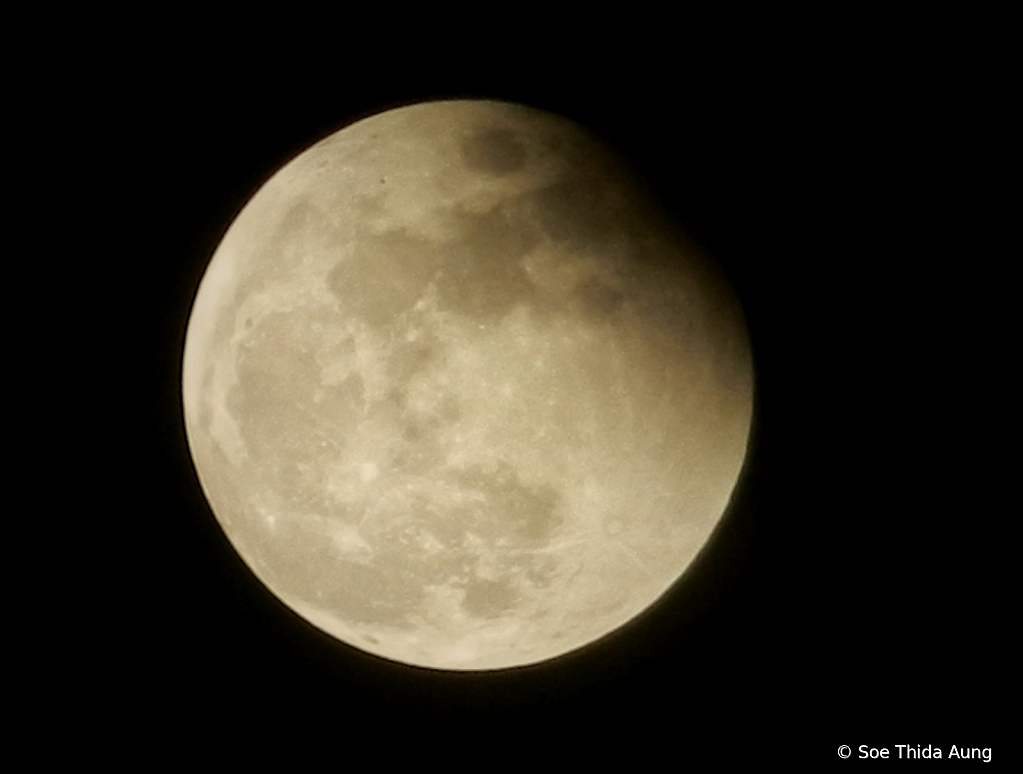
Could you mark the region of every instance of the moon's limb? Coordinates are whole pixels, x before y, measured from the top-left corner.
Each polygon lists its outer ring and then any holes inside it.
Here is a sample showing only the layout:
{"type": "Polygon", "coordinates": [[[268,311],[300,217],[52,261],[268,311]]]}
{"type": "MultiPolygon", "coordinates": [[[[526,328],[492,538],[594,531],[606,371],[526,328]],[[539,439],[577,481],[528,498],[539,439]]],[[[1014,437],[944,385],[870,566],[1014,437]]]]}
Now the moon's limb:
{"type": "Polygon", "coordinates": [[[524,107],[484,102],[442,102],[395,110],[357,123],[311,147],[261,188],[228,231],[199,289],[189,327],[183,366],[183,398],[188,438],[204,490],[232,542],[260,580],[307,620],[351,645],[398,661],[446,669],[491,669],[538,661],[575,649],[619,627],[651,604],[680,576],[710,535],[727,504],[744,458],[751,414],[752,372],[743,319],[726,285],[678,240],[609,152],[571,123],[524,107]]]}

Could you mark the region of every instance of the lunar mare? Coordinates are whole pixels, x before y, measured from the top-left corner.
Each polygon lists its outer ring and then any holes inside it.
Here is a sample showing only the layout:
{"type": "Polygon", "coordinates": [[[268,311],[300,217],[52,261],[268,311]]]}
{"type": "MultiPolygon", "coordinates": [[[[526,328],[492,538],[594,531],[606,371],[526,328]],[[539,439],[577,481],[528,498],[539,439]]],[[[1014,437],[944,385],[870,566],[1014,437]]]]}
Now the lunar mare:
{"type": "Polygon", "coordinates": [[[182,394],[188,441],[203,490],[231,542],[260,581],[302,617],[346,643],[391,660],[438,669],[495,669],[542,661],[583,646],[618,628],[650,606],[679,578],[711,534],[728,504],[744,459],[751,417],[752,368],[742,315],[725,282],[679,239],[621,162],[592,136],[565,119],[521,106],[480,100],[413,105],[364,119],[320,141],[286,165],[260,189],[231,226],[210,262],[194,302],[183,357],[182,394]]]}

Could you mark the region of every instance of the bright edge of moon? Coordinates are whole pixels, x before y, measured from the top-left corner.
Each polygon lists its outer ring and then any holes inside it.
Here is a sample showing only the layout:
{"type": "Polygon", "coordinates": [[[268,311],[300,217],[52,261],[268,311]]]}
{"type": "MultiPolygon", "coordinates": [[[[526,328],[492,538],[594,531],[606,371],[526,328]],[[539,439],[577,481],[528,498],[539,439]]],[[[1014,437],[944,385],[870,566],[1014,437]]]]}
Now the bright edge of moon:
{"type": "Polygon", "coordinates": [[[328,136],[288,163],[259,190],[231,225],[202,278],[189,320],[183,360],[182,395],[187,437],[201,484],[218,522],[255,576],[301,617],[351,646],[394,661],[443,670],[490,670],[540,662],[582,647],[614,631],[648,608],[676,582],[709,538],[728,505],[745,457],[751,420],[753,379],[748,338],[739,306],[726,282],[677,235],[617,157],[589,133],[566,119],[518,105],[484,101],[449,101],[414,105],[372,116],[328,136]]]}

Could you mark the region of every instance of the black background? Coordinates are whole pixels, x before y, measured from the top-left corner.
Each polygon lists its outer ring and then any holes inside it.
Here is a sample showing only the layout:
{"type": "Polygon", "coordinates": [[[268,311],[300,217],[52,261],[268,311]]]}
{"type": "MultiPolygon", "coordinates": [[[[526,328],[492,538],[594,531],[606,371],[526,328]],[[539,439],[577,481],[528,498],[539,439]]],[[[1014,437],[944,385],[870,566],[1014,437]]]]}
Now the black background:
{"type": "Polygon", "coordinates": [[[265,49],[226,64],[199,51],[163,53],[132,74],[132,58],[108,65],[115,77],[83,102],[100,121],[96,172],[104,175],[110,261],[102,262],[114,300],[106,316],[113,368],[129,383],[109,409],[127,427],[115,458],[97,478],[107,525],[89,617],[100,658],[80,665],[96,694],[110,694],[140,731],[182,721],[204,730],[231,718],[257,736],[296,723],[336,726],[347,739],[384,724],[399,739],[416,728],[462,739],[485,733],[527,746],[540,739],[629,744],[640,737],[692,754],[759,760],[765,743],[820,748],[813,758],[832,761],[837,744],[990,744],[1005,679],[1001,619],[1007,599],[994,549],[1007,508],[978,478],[999,475],[986,459],[993,450],[973,437],[958,386],[981,377],[983,356],[961,328],[962,297],[991,281],[992,264],[973,254],[950,278],[942,262],[949,247],[930,205],[950,166],[929,163],[948,138],[934,129],[947,79],[888,69],[853,48],[828,58],[826,41],[812,54],[677,59],[673,54],[623,60],[599,45],[585,55],[494,69],[478,58],[440,73],[417,58],[386,74],[359,70],[359,57],[341,50],[331,68],[282,67],[265,49]],[[234,553],[203,497],[187,450],[180,400],[180,359],[190,305],[207,262],[234,216],[274,170],[318,139],[361,117],[419,100],[475,97],[510,100],[558,112],[591,128],[631,159],[692,238],[723,265],[742,300],[753,342],[757,383],[755,418],[747,465],[723,525],[681,584],[646,614],[606,639],[548,663],[495,673],[444,673],[405,667],[352,650],[303,622],[260,585],[234,553]]]}

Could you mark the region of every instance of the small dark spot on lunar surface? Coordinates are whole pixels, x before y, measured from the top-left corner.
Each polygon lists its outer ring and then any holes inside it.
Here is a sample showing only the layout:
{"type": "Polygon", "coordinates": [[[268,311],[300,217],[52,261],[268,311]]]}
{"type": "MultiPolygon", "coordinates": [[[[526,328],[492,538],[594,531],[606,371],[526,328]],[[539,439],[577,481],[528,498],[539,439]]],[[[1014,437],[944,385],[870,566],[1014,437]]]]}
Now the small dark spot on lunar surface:
{"type": "Polygon", "coordinates": [[[465,141],[462,146],[462,158],[468,168],[499,176],[518,170],[524,166],[526,159],[526,150],[511,131],[506,129],[491,129],[479,133],[465,141]]]}

